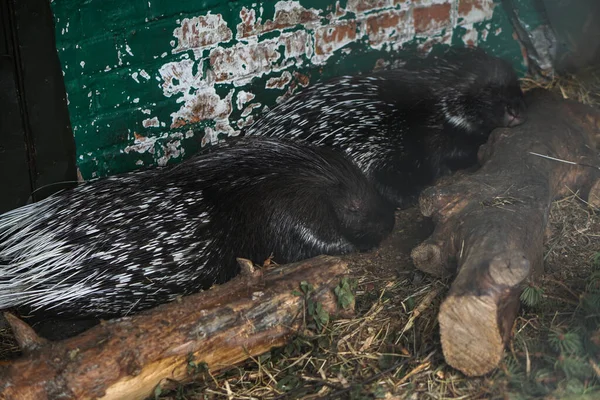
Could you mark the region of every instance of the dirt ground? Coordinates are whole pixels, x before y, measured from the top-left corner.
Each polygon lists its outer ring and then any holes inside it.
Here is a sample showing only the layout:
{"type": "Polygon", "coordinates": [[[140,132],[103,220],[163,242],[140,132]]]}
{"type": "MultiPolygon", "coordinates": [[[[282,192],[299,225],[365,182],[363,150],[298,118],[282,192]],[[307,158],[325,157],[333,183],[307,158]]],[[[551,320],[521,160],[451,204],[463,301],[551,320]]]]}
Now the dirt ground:
{"type": "MultiPolygon", "coordinates": [[[[524,293],[522,307],[513,329],[513,338],[501,364],[495,371],[481,378],[468,378],[445,364],[441,351],[436,314],[451,282],[434,279],[416,270],[410,258],[410,251],[433,231],[433,223],[421,215],[417,207],[397,212],[395,232],[374,252],[345,256],[357,284],[355,318],[333,319],[322,333],[307,327],[289,344],[215,376],[205,371],[192,371],[195,383],[156,388],[154,398],[167,399],[376,399],[600,399],[600,261],[595,259],[600,251],[600,211],[587,204],[574,193],[571,197],[555,202],[551,210],[545,256],[545,275],[540,279],[530,282],[524,293]]],[[[8,330],[0,325],[0,358],[7,358],[17,350],[8,330]]],[[[572,95],[592,104],[597,100],[571,84],[572,95]]],[[[558,83],[553,88],[567,96],[571,93],[558,83]]]]}

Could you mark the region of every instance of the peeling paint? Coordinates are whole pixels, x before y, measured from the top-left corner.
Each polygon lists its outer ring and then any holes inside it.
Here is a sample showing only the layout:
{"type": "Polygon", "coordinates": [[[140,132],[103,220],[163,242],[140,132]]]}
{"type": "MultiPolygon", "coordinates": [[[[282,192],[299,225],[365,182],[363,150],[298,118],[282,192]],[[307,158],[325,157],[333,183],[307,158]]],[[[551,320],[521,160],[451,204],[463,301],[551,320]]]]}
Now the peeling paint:
{"type": "Polygon", "coordinates": [[[266,83],[265,88],[268,89],[283,89],[291,82],[292,78],[292,76],[290,72],[286,71],[284,71],[282,75],[278,77],[274,77],[269,79],[266,83]]]}
{"type": "Polygon", "coordinates": [[[209,11],[207,15],[191,18],[184,18],[181,22],[181,26],[176,28],[173,35],[177,38],[177,46],[172,51],[173,55],[179,53],[189,50],[193,50],[198,52],[204,49],[213,47],[222,42],[226,42],[232,39],[233,34],[223,19],[221,14],[212,15],[209,11]]]}
{"type": "Polygon", "coordinates": [[[429,34],[432,32],[438,31],[450,26],[451,20],[451,3],[445,3],[443,4],[436,4],[426,7],[415,7],[413,11],[414,27],[416,34],[429,34]]]}
{"type": "Polygon", "coordinates": [[[230,81],[240,86],[247,84],[254,78],[262,75],[266,72],[270,71],[281,55],[277,50],[277,40],[267,40],[259,43],[244,44],[239,43],[229,48],[223,48],[219,47],[212,50],[210,54],[210,65],[216,77],[216,81],[230,81]]]}
{"type": "Polygon", "coordinates": [[[242,110],[245,104],[255,98],[255,96],[253,93],[242,90],[240,90],[237,95],[236,105],[237,105],[238,110],[242,110]]]}
{"type": "Polygon", "coordinates": [[[311,23],[316,23],[320,18],[320,11],[315,9],[307,9],[300,5],[299,1],[278,1],[274,7],[274,16],[273,20],[267,20],[263,25],[260,17],[257,19],[255,10],[243,7],[239,15],[242,22],[237,25],[237,31],[236,38],[241,39],[272,31],[281,31],[288,28],[292,28],[299,24],[305,25],[306,27],[311,28],[311,23]]]}
{"type": "Polygon", "coordinates": [[[251,114],[254,109],[257,108],[261,107],[263,105],[260,103],[251,103],[244,109],[241,115],[241,117],[246,117],[251,114]]]}
{"type": "Polygon", "coordinates": [[[458,17],[462,24],[471,24],[483,21],[492,17],[495,5],[493,0],[460,0],[458,3],[458,17]]]}
{"type": "Polygon", "coordinates": [[[216,120],[214,128],[210,127],[205,127],[205,134],[201,141],[201,144],[203,147],[210,143],[210,144],[214,144],[218,143],[220,134],[224,134],[228,136],[236,136],[240,132],[234,130],[230,125],[228,121],[216,120]]]}
{"type": "MultiPolygon", "coordinates": [[[[189,124],[197,123],[206,120],[227,121],[232,111],[232,97],[234,92],[233,88],[224,99],[220,98],[213,87],[206,86],[198,89],[194,94],[187,94],[182,98],[185,102],[183,106],[176,112],[171,114],[172,119],[171,128],[177,128],[189,124]]],[[[221,133],[225,131],[229,132],[229,130],[220,129],[221,133]]]]}
{"type": "Polygon", "coordinates": [[[147,80],[151,79],[150,78],[150,75],[143,69],[141,70],[140,71],[139,75],[147,80]]]}
{"type": "Polygon", "coordinates": [[[176,141],[167,142],[163,147],[164,155],[156,160],[159,166],[163,166],[167,165],[168,161],[173,158],[178,158],[184,155],[185,151],[181,146],[181,140],[174,140],[176,141]]]}
{"type": "Polygon", "coordinates": [[[370,11],[383,8],[392,6],[392,0],[348,0],[347,3],[346,10],[354,13],[358,15],[370,11]]]}
{"type": "Polygon", "coordinates": [[[322,64],[333,55],[334,52],[339,49],[356,40],[357,34],[357,22],[352,20],[345,21],[341,21],[334,24],[318,28],[315,32],[315,53],[311,61],[315,64],[322,64]]]}
{"type": "Polygon", "coordinates": [[[390,45],[395,48],[395,44],[399,45],[414,35],[414,31],[409,19],[409,15],[406,11],[392,10],[369,15],[364,24],[364,34],[368,36],[370,46],[376,49],[380,49],[384,45],[390,45]]]}
{"type": "MultiPolygon", "coordinates": [[[[161,154],[161,155],[154,158],[158,166],[165,166],[170,159],[179,158],[185,154],[185,149],[181,147],[181,138],[184,136],[179,132],[174,132],[170,133],[164,133],[159,136],[151,137],[147,137],[134,133],[134,144],[126,146],[122,151],[127,154],[132,153],[142,154],[146,153],[154,155],[161,154]],[[159,143],[166,139],[175,139],[166,142],[164,145],[159,143]]],[[[144,161],[138,160],[142,162],[142,166],[144,161]]]]}
{"type": "Polygon", "coordinates": [[[188,91],[190,87],[199,87],[201,78],[201,77],[194,75],[192,71],[194,65],[194,61],[187,59],[176,62],[171,62],[163,65],[159,70],[160,78],[163,82],[161,86],[165,97],[170,97],[174,95],[188,91]]]}
{"type": "Polygon", "coordinates": [[[153,117],[153,118],[146,119],[142,121],[142,124],[144,128],[153,127],[159,127],[160,125],[160,123],[157,117],[153,117]]]}

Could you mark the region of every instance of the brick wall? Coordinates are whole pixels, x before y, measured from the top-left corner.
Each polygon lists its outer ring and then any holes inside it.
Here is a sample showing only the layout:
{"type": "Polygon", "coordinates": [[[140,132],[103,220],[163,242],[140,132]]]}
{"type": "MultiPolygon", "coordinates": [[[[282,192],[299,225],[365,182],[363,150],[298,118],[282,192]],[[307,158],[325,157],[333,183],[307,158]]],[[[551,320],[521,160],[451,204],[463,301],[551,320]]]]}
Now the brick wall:
{"type": "Polygon", "coordinates": [[[311,82],[342,74],[367,71],[440,44],[477,44],[500,56],[512,60],[517,68],[522,68],[520,48],[513,38],[510,24],[498,3],[491,0],[328,0],[272,1],[256,3],[249,1],[201,0],[53,0],[52,4],[57,32],[57,48],[62,65],[77,148],[77,162],[83,177],[87,179],[131,170],[139,167],[177,162],[221,138],[237,134],[240,128],[253,122],[258,114],[311,82]]]}

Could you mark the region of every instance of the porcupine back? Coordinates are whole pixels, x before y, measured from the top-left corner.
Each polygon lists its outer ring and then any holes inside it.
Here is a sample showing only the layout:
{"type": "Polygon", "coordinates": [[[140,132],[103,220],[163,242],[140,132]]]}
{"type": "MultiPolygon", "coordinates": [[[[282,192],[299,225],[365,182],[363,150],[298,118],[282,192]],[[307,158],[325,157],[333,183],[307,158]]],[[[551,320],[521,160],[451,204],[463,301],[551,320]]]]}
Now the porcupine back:
{"type": "Polygon", "coordinates": [[[338,77],[328,81],[315,83],[286,100],[258,118],[257,122],[245,130],[242,134],[292,138],[344,150],[377,185],[382,193],[399,206],[411,204],[419,190],[448,169],[454,170],[475,164],[478,147],[485,142],[494,127],[519,123],[522,119],[524,103],[516,75],[509,63],[476,49],[452,49],[443,56],[423,62],[413,62],[409,66],[362,75],[338,77]]]}
{"type": "Polygon", "coordinates": [[[0,215],[0,309],[23,305],[50,315],[105,317],[123,315],[151,307],[228,280],[239,272],[235,257],[244,257],[260,263],[273,254],[276,262],[287,263],[322,254],[339,254],[368,249],[376,245],[391,231],[394,221],[393,210],[356,166],[339,153],[323,148],[272,138],[239,138],[173,167],[131,173],[89,182],[41,201],[0,215]]]}

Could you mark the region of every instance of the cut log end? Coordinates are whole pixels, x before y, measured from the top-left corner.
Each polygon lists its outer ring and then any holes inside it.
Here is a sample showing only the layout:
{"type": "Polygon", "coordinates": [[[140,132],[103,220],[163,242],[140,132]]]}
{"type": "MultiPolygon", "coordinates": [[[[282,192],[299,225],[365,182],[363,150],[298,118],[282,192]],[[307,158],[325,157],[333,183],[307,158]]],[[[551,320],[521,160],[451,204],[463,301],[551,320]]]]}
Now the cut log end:
{"type": "Polygon", "coordinates": [[[531,270],[529,261],[524,254],[510,254],[510,258],[506,259],[501,256],[497,256],[492,259],[489,265],[489,273],[495,285],[500,286],[504,286],[515,287],[524,281],[529,275],[531,270]]]}
{"type": "Polygon", "coordinates": [[[483,375],[495,368],[501,360],[505,345],[509,340],[518,309],[520,288],[523,281],[543,271],[543,243],[551,201],[577,191],[588,194],[588,203],[597,208],[600,202],[599,174],[597,169],[578,167],[541,157],[530,157],[532,152],[553,157],[560,160],[583,160],[590,165],[599,165],[596,151],[600,114],[596,109],[563,99],[543,89],[527,93],[528,114],[526,123],[511,128],[495,130],[478,154],[482,167],[466,178],[441,181],[421,193],[420,207],[423,214],[432,217],[436,227],[432,237],[412,251],[413,262],[420,270],[439,276],[453,259],[457,260],[458,273],[438,314],[443,352],[449,365],[471,376],[483,375]]]}
{"type": "Polygon", "coordinates": [[[489,296],[450,296],[442,304],[440,308],[439,319],[442,348],[445,359],[448,364],[469,376],[478,376],[486,374],[495,368],[502,359],[505,341],[501,334],[501,329],[498,324],[498,308],[493,298],[489,296]]]}
{"type": "Polygon", "coordinates": [[[445,270],[442,258],[442,252],[440,246],[434,243],[429,243],[425,242],[413,249],[411,255],[413,262],[418,269],[428,274],[438,277],[444,276],[445,270]]]}

